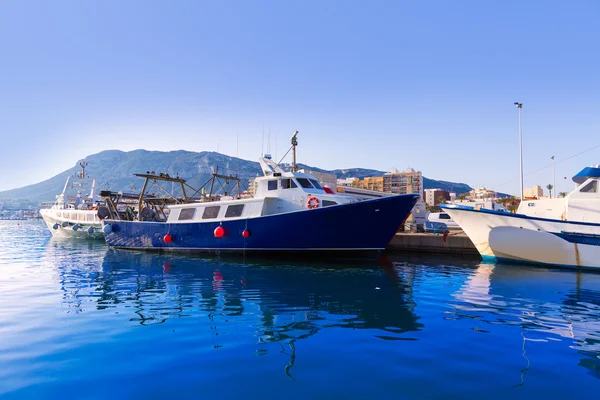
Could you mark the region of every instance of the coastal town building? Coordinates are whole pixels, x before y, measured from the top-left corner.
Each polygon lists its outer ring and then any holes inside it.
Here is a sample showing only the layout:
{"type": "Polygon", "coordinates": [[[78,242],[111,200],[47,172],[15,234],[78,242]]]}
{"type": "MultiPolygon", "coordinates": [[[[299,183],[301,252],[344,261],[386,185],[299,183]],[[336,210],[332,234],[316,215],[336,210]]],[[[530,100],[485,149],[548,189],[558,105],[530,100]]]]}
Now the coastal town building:
{"type": "Polygon", "coordinates": [[[537,185],[532,188],[525,188],[523,194],[525,198],[534,198],[539,199],[544,197],[543,187],[537,185]]]}
{"type": "Polygon", "coordinates": [[[449,191],[439,189],[424,189],[424,198],[425,202],[428,206],[433,207],[438,205],[444,201],[451,201],[452,199],[449,191]]]}
{"type": "Polygon", "coordinates": [[[359,179],[354,177],[349,177],[351,178],[345,178],[337,179],[337,186],[352,187],[357,187],[356,184],[358,181],[359,183],[359,179]]]}
{"type": "Polygon", "coordinates": [[[423,198],[423,182],[422,173],[411,168],[409,168],[403,172],[394,171],[384,174],[384,191],[387,192],[399,194],[418,194],[423,198]]]}
{"type": "Polygon", "coordinates": [[[411,168],[410,168],[402,172],[396,170],[386,173],[382,176],[372,177],[366,177],[363,179],[354,182],[354,186],[363,189],[399,194],[418,194],[423,198],[423,182],[422,173],[411,168]]]}
{"type": "Polygon", "coordinates": [[[469,192],[469,194],[468,198],[473,200],[480,199],[492,199],[497,198],[497,194],[495,191],[486,189],[485,188],[481,188],[479,189],[474,189],[469,192]]]}
{"type": "Polygon", "coordinates": [[[363,189],[378,191],[383,192],[384,190],[383,176],[376,177],[366,177],[363,179],[356,182],[356,187],[363,189]]]}

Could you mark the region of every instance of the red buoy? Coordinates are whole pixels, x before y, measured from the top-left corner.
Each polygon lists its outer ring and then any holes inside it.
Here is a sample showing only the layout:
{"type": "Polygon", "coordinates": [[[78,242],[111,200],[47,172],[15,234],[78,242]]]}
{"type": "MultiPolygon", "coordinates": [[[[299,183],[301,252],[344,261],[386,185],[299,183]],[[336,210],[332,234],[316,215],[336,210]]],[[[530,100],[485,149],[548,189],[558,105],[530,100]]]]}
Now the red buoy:
{"type": "Polygon", "coordinates": [[[244,238],[248,238],[250,235],[250,234],[249,230],[245,229],[244,229],[242,233],[242,235],[244,238]]]}
{"type": "Polygon", "coordinates": [[[224,236],[225,234],[225,230],[222,226],[218,226],[214,231],[214,235],[216,238],[220,238],[224,236]]]}
{"type": "Polygon", "coordinates": [[[173,239],[172,235],[168,234],[166,234],[163,239],[165,243],[170,243],[173,239]]]}

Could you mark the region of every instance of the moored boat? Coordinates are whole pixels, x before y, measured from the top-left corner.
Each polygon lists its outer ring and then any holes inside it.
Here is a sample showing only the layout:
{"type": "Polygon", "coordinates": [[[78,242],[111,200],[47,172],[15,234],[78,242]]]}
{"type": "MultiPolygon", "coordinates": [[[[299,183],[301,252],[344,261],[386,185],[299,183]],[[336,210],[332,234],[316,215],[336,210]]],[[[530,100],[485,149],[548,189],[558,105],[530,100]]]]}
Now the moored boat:
{"type": "MultiPolygon", "coordinates": [[[[380,252],[385,248],[409,214],[420,196],[415,194],[389,196],[370,200],[360,201],[352,197],[326,191],[313,176],[297,171],[295,160],[296,133],[292,138],[294,157],[291,171],[285,171],[270,159],[264,157],[259,160],[265,176],[255,178],[255,188],[253,197],[238,194],[234,196],[228,191],[217,196],[213,194],[214,181],[208,195],[167,206],[168,212],[161,213],[143,206],[147,202],[140,193],[140,212],[134,220],[127,220],[113,212],[103,221],[106,241],[110,247],[133,249],[190,252],[214,252],[279,253],[288,252],[310,254],[315,252],[339,254],[380,252]],[[156,217],[165,214],[165,219],[156,217]]],[[[232,183],[238,179],[233,176],[220,176],[232,183]]],[[[147,180],[157,178],[145,176],[147,180]]]]}
{"type": "Polygon", "coordinates": [[[522,201],[516,214],[455,205],[442,205],[443,209],[459,224],[477,248],[483,259],[533,263],[582,268],[600,268],[600,194],[599,189],[600,167],[587,167],[572,179],[580,185],[564,198],[522,201]]]}
{"type": "Polygon", "coordinates": [[[53,235],[59,237],[103,239],[102,224],[98,216],[98,202],[95,195],[95,180],[86,175],[85,170],[87,163],[83,161],[79,163],[82,169],[81,172],[68,177],[61,194],[56,196],[56,202],[49,208],[40,209],[40,214],[53,235]]]}

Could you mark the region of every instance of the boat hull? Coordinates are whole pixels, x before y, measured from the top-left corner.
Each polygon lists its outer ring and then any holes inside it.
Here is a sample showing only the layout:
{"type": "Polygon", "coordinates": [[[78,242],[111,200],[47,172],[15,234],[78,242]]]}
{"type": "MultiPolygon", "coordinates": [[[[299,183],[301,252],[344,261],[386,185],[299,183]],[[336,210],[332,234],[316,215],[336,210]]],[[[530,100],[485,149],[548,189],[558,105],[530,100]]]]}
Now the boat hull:
{"type": "Polygon", "coordinates": [[[447,206],[443,209],[456,221],[470,238],[484,260],[496,260],[581,268],[600,268],[600,224],[574,222],[532,217],[520,214],[447,206]]]}
{"type": "Polygon", "coordinates": [[[95,223],[73,221],[68,219],[57,217],[53,209],[41,209],[40,213],[43,219],[53,236],[58,237],[67,238],[96,239],[100,240],[104,238],[101,222],[95,223]],[[73,227],[78,224],[78,229],[74,231],[73,227]],[[90,233],[90,228],[94,231],[90,233]]]}
{"type": "Polygon", "coordinates": [[[312,252],[329,253],[351,252],[362,253],[376,252],[384,249],[410,213],[419,196],[415,195],[399,195],[354,203],[245,219],[205,222],[173,223],[106,220],[103,224],[110,225],[110,232],[104,235],[109,246],[117,248],[181,252],[251,252],[263,254],[300,253],[312,252]],[[220,225],[225,231],[224,237],[216,238],[213,231],[220,225]],[[245,229],[249,232],[248,238],[241,235],[245,229]],[[164,238],[169,233],[171,241],[167,243],[164,238]]]}

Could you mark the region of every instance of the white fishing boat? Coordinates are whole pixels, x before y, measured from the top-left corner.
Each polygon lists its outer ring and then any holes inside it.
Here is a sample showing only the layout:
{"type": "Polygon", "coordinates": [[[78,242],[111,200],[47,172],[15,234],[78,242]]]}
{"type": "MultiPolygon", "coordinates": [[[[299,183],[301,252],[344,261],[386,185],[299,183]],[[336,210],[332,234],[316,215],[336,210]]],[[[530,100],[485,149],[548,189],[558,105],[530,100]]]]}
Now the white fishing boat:
{"type": "Polygon", "coordinates": [[[445,205],[441,206],[462,228],[477,248],[483,259],[533,263],[573,267],[600,268],[600,166],[585,168],[572,179],[579,185],[570,194],[563,198],[522,201],[516,214],[456,205],[445,205]]]}
{"type": "Polygon", "coordinates": [[[56,196],[56,202],[49,208],[41,209],[40,213],[48,227],[54,236],[63,237],[103,239],[102,224],[97,214],[98,206],[95,195],[95,179],[91,178],[85,174],[85,168],[88,164],[82,161],[79,165],[83,168],[80,172],[68,177],[63,190],[61,194],[56,196]]]}

